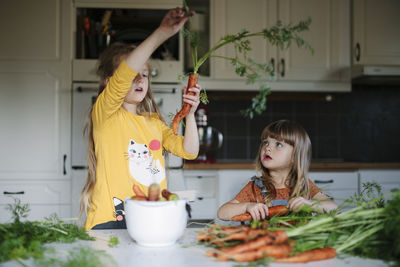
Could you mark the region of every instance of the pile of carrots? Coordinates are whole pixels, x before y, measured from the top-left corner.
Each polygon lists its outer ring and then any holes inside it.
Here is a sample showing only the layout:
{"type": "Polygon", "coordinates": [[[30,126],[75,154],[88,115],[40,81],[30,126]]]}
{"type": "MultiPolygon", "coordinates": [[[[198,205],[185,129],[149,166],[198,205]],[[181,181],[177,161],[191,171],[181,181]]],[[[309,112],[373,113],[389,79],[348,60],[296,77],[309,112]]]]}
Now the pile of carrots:
{"type": "Polygon", "coordinates": [[[219,261],[233,260],[239,262],[250,262],[270,257],[273,262],[296,263],[302,263],[312,261],[322,260],[332,258],[336,256],[336,250],[333,248],[320,248],[293,254],[296,241],[288,239],[285,230],[268,231],[266,221],[263,221],[260,227],[254,229],[248,225],[230,226],[225,226],[214,224],[209,227],[207,232],[200,233],[196,236],[198,242],[214,246],[216,248],[206,252],[206,256],[214,257],[219,261]]]}
{"type": "Polygon", "coordinates": [[[179,198],[177,194],[173,193],[172,193],[166,189],[163,189],[161,193],[161,198],[160,195],[160,188],[159,184],[153,183],[148,188],[148,193],[146,197],[146,195],[137,185],[133,185],[133,190],[135,194],[135,195],[131,197],[131,199],[141,201],[165,201],[178,200],[179,198]]]}

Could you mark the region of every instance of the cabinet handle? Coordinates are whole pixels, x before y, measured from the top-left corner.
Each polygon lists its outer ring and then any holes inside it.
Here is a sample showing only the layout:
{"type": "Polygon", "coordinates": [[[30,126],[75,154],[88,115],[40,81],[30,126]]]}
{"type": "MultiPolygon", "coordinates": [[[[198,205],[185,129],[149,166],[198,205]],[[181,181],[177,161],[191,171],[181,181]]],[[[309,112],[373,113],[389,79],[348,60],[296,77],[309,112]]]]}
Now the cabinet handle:
{"type": "Polygon", "coordinates": [[[200,200],[203,200],[203,197],[199,197],[196,199],[200,200]]]}
{"type": "Polygon", "coordinates": [[[67,174],[66,169],[66,162],[67,156],[65,153],[63,156],[63,174],[66,175],[67,174]]]}
{"type": "Polygon", "coordinates": [[[24,194],[24,191],[12,192],[7,191],[3,191],[3,194],[6,195],[19,195],[24,194]]]}
{"type": "Polygon", "coordinates": [[[199,179],[202,179],[204,177],[200,175],[196,177],[199,179]]]}
{"type": "Polygon", "coordinates": [[[355,49],[355,57],[357,62],[361,61],[360,60],[360,51],[361,53],[360,49],[361,51],[360,45],[361,44],[357,43],[355,49]]]}
{"type": "Polygon", "coordinates": [[[271,57],[270,64],[272,67],[272,68],[271,72],[274,77],[275,75],[275,60],[276,59],[272,58],[271,57]]]}
{"type": "Polygon", "coordinates": [[[334,183],[334,180],[332,179],[328,180],[317,180],[313,181],[317,184],[317,183],[322,184],[334,183]]]}
{"type": "Polygon", "coordinates": [[[281,77],[284,77],[285,75],[285,60],[283,59],[281,59],[281,77]]]}

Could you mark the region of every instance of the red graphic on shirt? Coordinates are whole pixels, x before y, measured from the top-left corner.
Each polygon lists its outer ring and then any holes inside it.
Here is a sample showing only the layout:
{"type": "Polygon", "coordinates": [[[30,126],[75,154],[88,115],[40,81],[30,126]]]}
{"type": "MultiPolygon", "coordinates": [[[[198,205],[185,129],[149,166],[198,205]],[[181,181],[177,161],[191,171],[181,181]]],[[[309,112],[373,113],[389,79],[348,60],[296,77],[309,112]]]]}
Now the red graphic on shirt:
{"type": "Polygon", "coordinates": [[[150,141],[149,146],[150,149],[154,151],[159,150],[161,146],[160,141],[156,139],[152,139],[154,140],[150,141]]]}

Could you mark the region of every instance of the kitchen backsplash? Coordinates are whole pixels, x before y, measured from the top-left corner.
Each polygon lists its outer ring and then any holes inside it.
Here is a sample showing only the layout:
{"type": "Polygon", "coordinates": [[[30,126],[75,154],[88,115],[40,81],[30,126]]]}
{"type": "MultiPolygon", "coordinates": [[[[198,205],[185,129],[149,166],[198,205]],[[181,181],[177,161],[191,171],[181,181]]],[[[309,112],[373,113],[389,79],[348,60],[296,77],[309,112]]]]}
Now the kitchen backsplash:
{"type": "Polygon", "coordinates": [[[260,135],[264,127],[270,122],[281,119],[287,119],[296,121],[303,125],[310,136],[313,148],[312,153],[314,161],[377,162],[400,162],[400,86],[376,86],[354,85],[351,93],[290,93],[274,92],[268,97],[267,110],[261,115],[256,116],[251,120],[240,116],[240,110],[247,108],[253,95],[252,93],[207,91],[210,101],[208,105],[208,123],[222,132],[224,136],[224,142],[222,147],[215,156],[218,161],[233,160],[254,160],[259,146],[260,135]]]}

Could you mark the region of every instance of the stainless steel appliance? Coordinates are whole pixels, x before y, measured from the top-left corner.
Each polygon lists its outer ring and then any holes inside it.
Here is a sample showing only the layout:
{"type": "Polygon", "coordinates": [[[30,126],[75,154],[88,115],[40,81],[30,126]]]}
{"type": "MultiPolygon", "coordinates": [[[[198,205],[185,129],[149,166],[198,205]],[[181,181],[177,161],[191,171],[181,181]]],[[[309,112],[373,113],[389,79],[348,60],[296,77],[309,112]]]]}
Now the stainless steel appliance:
{"type": "MultiPolygon", "coordinates": [[[[71,160],[72,164],[72,169],[85,169],[87,165],[87,146],[88,148],[87,136],[83,136],[84,129],[90,108],[96,99],[97,95],[97,83],[73,83],[72,114],[72,156],[71,160]]],[[[167,123],[173,119],[169,117],[170,113],[174,114],[181,105],[182,101],[182,90],[179,84],[152,84],[153,95],[159,109],[167,123]]],[[[182,158],[169,154],[166,159],[166,168],[181,168],[183,164],[182,158]]],[[[180,133],[182,130],[180,126],[180,133]]]]}
{"type": "Polygon", "coordinates": [[[223,135],[220,131],[213,127],[208,124],[207,109],[204,105],[200,105],[196,112],[196,122],[198,127],[199,141],[200,146],[199,150],[199,154],[194,163],[216,163],[215,156],[218,149],[222,147],[223,141],[223,135]]]}

